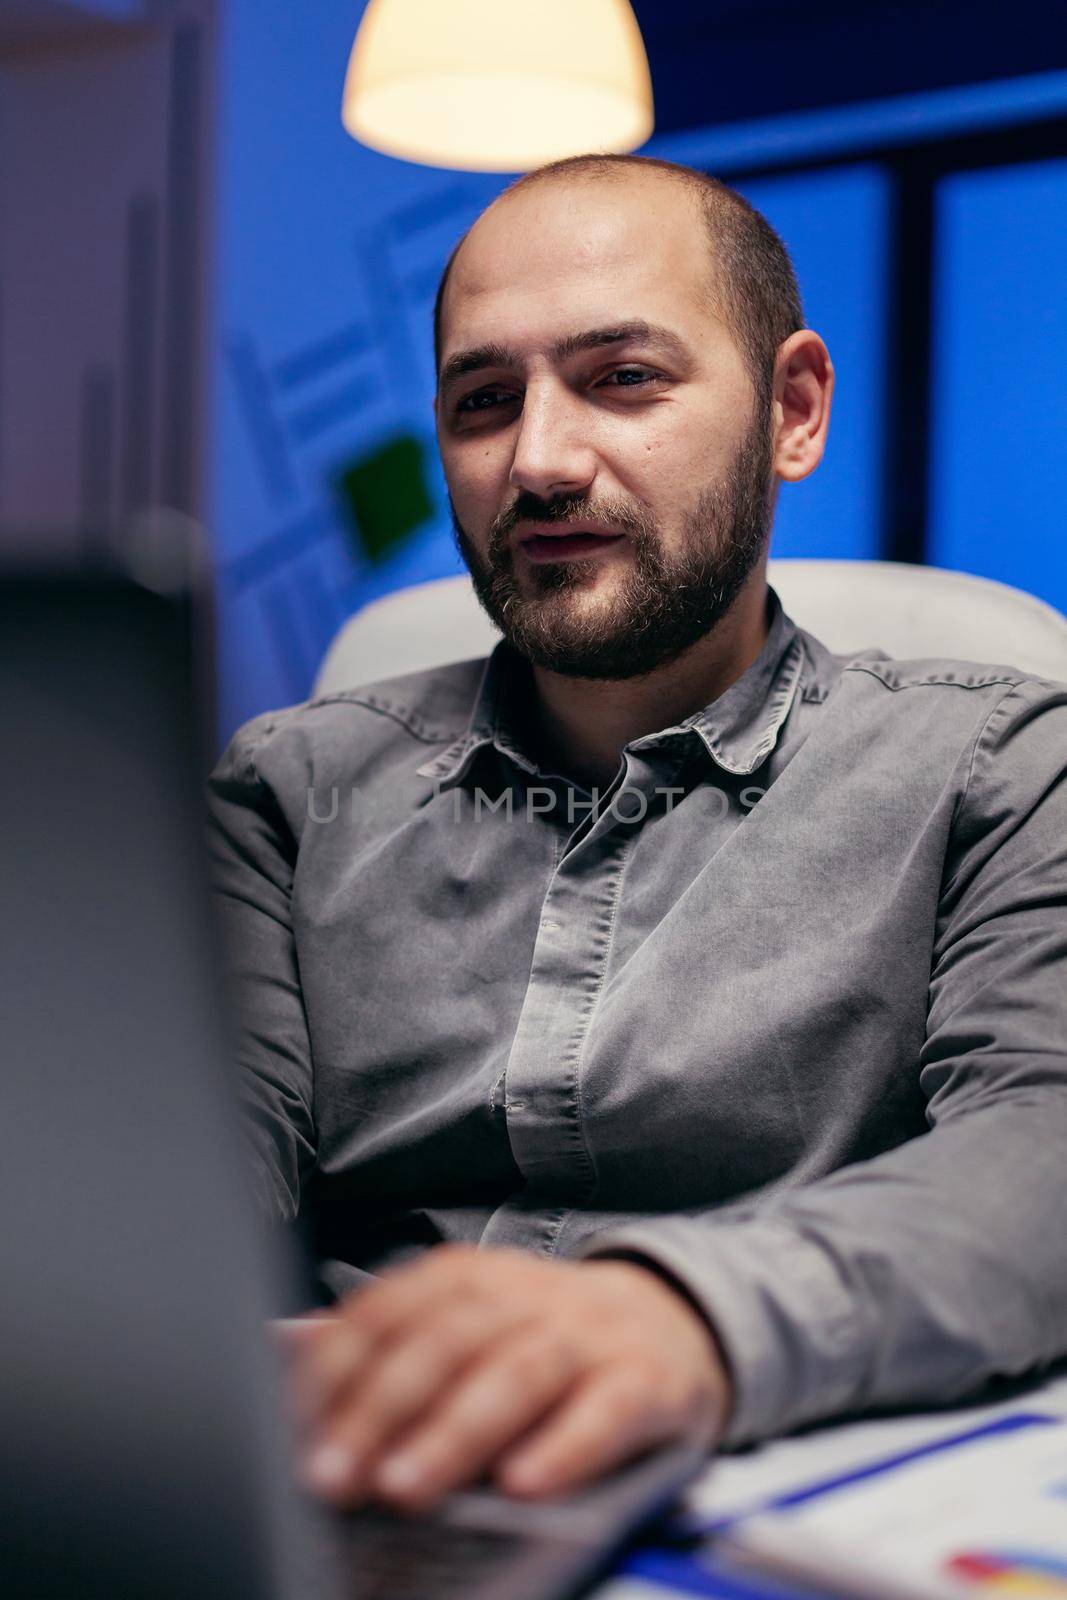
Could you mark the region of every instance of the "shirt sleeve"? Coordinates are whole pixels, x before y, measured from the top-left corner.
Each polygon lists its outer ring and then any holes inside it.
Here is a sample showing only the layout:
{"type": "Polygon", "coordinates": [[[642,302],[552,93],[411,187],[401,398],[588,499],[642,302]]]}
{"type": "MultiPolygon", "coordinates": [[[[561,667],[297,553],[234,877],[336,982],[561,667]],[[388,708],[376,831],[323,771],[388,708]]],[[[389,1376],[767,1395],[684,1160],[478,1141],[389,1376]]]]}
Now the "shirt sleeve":
{"type": "Polygon", "coordinates": [[[575,1257],[622,1254],[644,1259],[675,1280],[705,1313],[723,1348],[736,1391],[724,1444],[744,1444],[843,1412],[956,1401],[995,1378],[1037,1371],[1067,1350],[1067,686],[1029,680],[1012,686],[997,702],[975,740],[942,877],[931,973],[926,1036],[916,1068],[927,1105],[928,1131],[884,1154],[731,1211],[650,1219],[585,1238],[575,1257]]]}
{"type": "Polygon", "coordinates": [[[302,1189],[315,1161],[311,1052],[290,911],[297,845],[278,802],[256,768],[255,749],[271,728],[269,716],[248,722],[231,740],[207,782],[208,833],[214,895],[226,955],[232,1002],[237,1021],[236,1062],[252,1150],[253,1180],[265,1215],[272,1220],[292,1222],[299,1211],[302,1189]]]}

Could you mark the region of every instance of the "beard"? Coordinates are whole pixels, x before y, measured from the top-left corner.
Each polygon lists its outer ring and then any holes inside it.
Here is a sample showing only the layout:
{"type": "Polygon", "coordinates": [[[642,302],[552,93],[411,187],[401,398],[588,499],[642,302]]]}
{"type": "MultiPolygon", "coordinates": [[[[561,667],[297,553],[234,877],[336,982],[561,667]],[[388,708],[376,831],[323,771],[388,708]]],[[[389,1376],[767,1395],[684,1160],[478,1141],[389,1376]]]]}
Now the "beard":
{"type": "Polygon", "coordinates": [[[615,681],[640,677],[672,663],[711,631],[730,610],[764,550],[773,518],[770,408],[758,414],[736,455],[726,480],[705,486],[683,518],[683,539],[679,553],[668,558],[656,520],[630,507],[601,501],[591,508],[581,496],[545,502],[523,492],[491,529],[485,558],[480,555],[460,523],[449,495],[455,539],[482,608],[515,650],[536,666],[570,677],[615,681]],[[547,523],[591,518],[626,534],[633,547],[602,606],[582,606],[577,593],[594,578],[603,558],[572,558],[528,567],[528,593],[517,582],[510,534],[520,521],[547,523]]]}

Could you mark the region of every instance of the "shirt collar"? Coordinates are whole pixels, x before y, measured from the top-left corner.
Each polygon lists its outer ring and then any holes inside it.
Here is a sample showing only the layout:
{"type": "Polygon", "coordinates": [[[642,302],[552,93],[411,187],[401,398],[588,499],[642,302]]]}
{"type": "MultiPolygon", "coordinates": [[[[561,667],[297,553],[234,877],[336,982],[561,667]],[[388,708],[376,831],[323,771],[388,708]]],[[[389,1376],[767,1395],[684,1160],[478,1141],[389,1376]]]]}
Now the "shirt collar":
{"type": "MultiPolygon", "coordinates": [[[[736,775],[751,775],[773,748],[796,695],[803,667],[803,649],[796,624],[785,614],[776,591],[768,585],[768,634],[759,656],[727,690],[708,705],[675,725],[631,741],[627,748],[636,751],[653,750],[695,733],[719,766],[736,775]]],[[[416,769],[419,775],[435,778],[443,790],[461,781],[480,747],[493,745],[534,777],[543,773],[522,748],[523,701],[532,691],[529,663],[503,638],[486,659],[465,731],[445,750],[416,769]]]]}

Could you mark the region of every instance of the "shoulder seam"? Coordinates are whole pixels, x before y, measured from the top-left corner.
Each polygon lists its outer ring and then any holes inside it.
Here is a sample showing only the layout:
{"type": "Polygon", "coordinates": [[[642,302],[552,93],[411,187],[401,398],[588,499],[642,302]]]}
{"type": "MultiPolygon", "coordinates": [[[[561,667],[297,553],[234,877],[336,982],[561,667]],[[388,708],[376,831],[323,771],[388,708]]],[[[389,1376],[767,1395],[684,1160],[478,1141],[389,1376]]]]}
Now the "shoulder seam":
{"type": "Polygon", "coordinates": [[[452,743],[462,730],[445,729],[427,724],[415,711],[378,698],[372,695],[344,691],[318,697],[287,708],[255,733],[252,749],[257,749],[287,720],[320,707],[337,704],[361,708],[389,717],[423,744],[452,743]]]}
{"type": "Polygon", "coordinates": [[[999,684],[1014,687],[1031,680],[1031,675],[1023,673],[984,677],[972,682],[962,681],[954,676],[931,675],[906,682],[892,682],[872,668],[868,663],[859,660],[848,663],[842,670],[848,672],[865,672],[892,693],[914,688],[938,686],[970,690],[987,688],[999,684]]]}
{"type": "Polygon", "coordinates": [[[307,702],[306,709],[312,709],[321,705],[342,704],[358,706],[389,717],[421,742],[426,744],[449,743],[459,736],[460,729],[455,731],[435,728],[425,723],[418,713],[390,702],[379,699],[375,696],[346,691],[342,693],[323,696],[307,702]]]}
{"type": "Polygon", "coordinates": [[[277,724],[276,718],[272,716],[263,726],[250,728],[246,732],[246,746],[244,754],[245,780],[261,786],[263,781],[256,765],[256,753],[262,744],[273,732],[277,724]]]}
{"type": "Polygon", "coordinates": [[[966,808],[978,751],[992,718],[1023,680],[1015,680],[997,699],[982,722],[976,733],[972,747],[966,778],[960,800],[959,815],[961,819],[966,808]]]}

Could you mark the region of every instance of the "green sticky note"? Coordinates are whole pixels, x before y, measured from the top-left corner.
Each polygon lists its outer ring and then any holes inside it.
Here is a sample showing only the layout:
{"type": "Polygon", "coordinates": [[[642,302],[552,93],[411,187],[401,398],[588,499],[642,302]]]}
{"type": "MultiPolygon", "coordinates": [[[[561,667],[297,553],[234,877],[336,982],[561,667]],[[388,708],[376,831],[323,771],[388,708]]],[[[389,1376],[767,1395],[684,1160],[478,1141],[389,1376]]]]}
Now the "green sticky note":
{"type": "Polygon", "coordinates": [[[413,435],[400,435],[368,455],[362,455],[341,466],[334,483],[347,523],[359,550],[376,563],[386,558],[435,512],[428,488],[424,448],[421,440],[413,435]]]}

